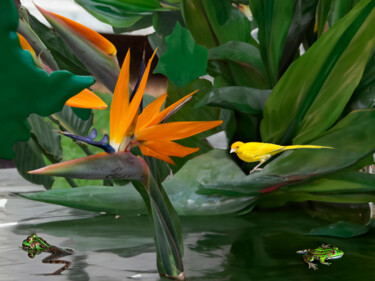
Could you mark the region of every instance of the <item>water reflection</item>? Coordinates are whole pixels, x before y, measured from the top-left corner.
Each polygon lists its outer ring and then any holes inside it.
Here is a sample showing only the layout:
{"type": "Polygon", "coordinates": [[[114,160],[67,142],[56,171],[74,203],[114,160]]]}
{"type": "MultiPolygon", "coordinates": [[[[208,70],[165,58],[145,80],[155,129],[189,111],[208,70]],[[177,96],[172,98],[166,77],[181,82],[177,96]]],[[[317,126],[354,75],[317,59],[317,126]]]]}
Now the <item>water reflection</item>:
{"type": "MultiPolygon", "coordinates": [[[[306,235],[310,230],[327,224],[328,222],[312,217],[301,209],[280,209],[252,213],[244,217],[221,216],[217,217],[182,217],[185,250],[184,257],[185,269],[188,280],[293,280],[358,280],[363,279],[372,280],[375,257],[374,231],[358,238],[344,239],[306,235]],[[315,248],[323,243],[336,245],[346,253],[342,259],[333,261],[331,266],[320,265],[317,271],[309,270],[300,255],[296,254],[297,250],[305,248],[315,248]]],[[[11,272],[15,280],[40,280],[32,274],[43,272],[47,267],[33,263],[16,253],[13,241],[17,240],[17,246],[31,232],[36,232],[56,245],[75,249],[75,253],[71,258],[74,265],[54,280],[162,280],[156,270],[156,264],[152,224],[147,216],[116,218],[112,216],[101,216],[79,219],[72,215],[70,220],[56,221],[52,214],[49,222],[19,225],[3,229],[12,242],[6,241],[7,246],[0,245],[1,256],[7,255],[7,259],[1,258],[0,263],[2,269],[12,261],[11,272]]]]}

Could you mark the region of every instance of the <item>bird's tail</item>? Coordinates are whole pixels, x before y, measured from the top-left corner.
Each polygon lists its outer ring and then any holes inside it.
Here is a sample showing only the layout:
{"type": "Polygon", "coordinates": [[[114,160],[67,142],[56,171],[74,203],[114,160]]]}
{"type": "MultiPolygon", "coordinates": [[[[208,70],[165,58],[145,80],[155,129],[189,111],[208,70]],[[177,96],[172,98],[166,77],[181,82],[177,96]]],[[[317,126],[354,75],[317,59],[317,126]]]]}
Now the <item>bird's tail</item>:
{"type": "Polygon", "coordinates": [[[335,149],[332,147],[323,146],[309,145],[292,145],[290,146],[286,146],[282,149],[285,150],[302,149],[306,148],[315,149],[335,149]]]}

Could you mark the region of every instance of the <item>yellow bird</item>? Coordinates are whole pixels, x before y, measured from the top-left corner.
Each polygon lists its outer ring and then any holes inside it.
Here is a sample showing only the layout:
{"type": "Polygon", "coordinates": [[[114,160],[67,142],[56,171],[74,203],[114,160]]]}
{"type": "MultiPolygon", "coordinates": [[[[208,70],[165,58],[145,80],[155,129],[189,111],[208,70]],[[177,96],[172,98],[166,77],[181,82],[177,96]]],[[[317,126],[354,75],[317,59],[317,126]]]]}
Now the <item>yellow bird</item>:
{"type": "Polygon", "coordinates": [[[314,149],[318,149],[325,148],[332,149],[332,147],[321,146],[311,145],[300,145],[282,146],[274,144],[267,143],[253,142],[244,143],[239,141],[232,143],[230,154],[231,153],[235,152],[242,161],[249,162],[256,162],[261,161],[250,173],[250,174],[256,170],[262,170],[258,168],[258,167],[268,160],[272,156],[282,152],[286,150],[303,149],[307,148],[314,149]]]}

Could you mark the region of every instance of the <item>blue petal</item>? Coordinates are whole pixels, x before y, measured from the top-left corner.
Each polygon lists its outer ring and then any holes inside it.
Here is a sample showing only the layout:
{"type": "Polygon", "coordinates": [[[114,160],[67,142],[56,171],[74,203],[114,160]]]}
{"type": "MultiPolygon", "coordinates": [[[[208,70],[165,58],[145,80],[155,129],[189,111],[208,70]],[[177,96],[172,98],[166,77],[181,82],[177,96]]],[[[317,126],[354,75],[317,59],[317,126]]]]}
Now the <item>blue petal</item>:
{"type": "Polygon", "coordinates": [[[94,140],[97,136],[97,130],[94,128],[93,128],[87,137],[88,138],[92,140],[94,140]]]}
{"type": "Polygon", "coordinates": [[[110,153],[114,153],[116,152],[114,148],[109,144],[109,138],[107,134],[105,134],[101,141],[94,141],[97,135],[97,133],[96,129],[93,129],[87,137],[83,137],[69,133],[70,132],[58,132],[60,133],[75,140],[78,140],[83,142],[100,148],[104,150],[105,152],[110,153]]]}

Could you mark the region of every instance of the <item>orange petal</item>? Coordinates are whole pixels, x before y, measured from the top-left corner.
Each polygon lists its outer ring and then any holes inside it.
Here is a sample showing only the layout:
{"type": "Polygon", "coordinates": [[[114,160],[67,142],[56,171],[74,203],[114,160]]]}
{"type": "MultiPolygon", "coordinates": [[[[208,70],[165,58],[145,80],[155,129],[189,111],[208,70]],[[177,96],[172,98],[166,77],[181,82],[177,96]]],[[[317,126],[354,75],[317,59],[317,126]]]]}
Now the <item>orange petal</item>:
{"type": "MultiPolygon", "coordinates": [[[[152,61],[156,53],[156,49],[152,56],[149,60],[147,66],[145,70],[138,88],[129,106],[128,111],[126,114],[126,118],[123,116],[124,123],[122,124],[122,128],[124,128],[124,135],[133,135],[133,132],[135,128],[135,122],[137,121],[139,106],[142,100],[148,77],[152,61]]],[[[124,150],[127,144],[127,140],[128,139],[124,138],[120,146],[119,150],[124,150]]]]}
{"type": "Polygon", "coordinates": [[[130,50],[128,50],[122,66],[112,99],[110,115],[110,138],[111,144],[116,151],[126,131],[126,128],[124,128],[125,119],[128,118],[129,98],[129,80],[130,58],[130,50]]]}
{"type": "Polygon", "coordinates": [[[34,3],[38,10],[42,13],[44,17],[53,21],[59,21],[67,26],[72,31],[77,33],[84,38],[90,42],[99,49],[103,52],[111,56],[115,56],[117,52],[116,48],[111,42],[101,35],[95,31],[83,25],[72,20],[57,14],[45,10],[38,6],[34,3]]]}
{"type": "Polygon", "coordinates": [[[164,94],[160,96],[146,107],[144,108],[143,112],[139,115],[137,123],[137,127],[136,130],[138,130],[143,127],[146,127],[148,123],[150,123],[155,116],[159,113],[163,104],[164,103],[167,96],[167,93],[164,94]]]}
{"type": "Polygon", "coordinates": [[[101,109],[105,109],[107,108],[107,104],[94,93],[88,89],[84,89],[79,93],[68,100],[65,104],[72,107],[82,108],[101,109]]]}
{"type": "Polygon", "coordinates": [[[158,124],[161,122],[170,114],[176,109],[184,102],[188,99],[190,100],[192,95],[193,95],[199,91],[197,90],[187,95],[171,105],[156,116],[152,121],[147,124],[148,127],[154,125],[158,124]]]}
{"type": "Polygon", "coordinates": [[[36,54],[34,50],[28,42],[21,34],[17,33],[22,49],[27,50],[31,53],[34,59],[36,58],[36,54]]]}
{"type": "Polygon", "coordinates": [[[160,154],[153,151],[142,145],[138,147],[140,148],[143,155],[149,156],[162,160],[166,162],[174,165],[175,164],[174,162],[169,156],[160,154]]]}
{"type": "Polygon", "coordinates": [[[171,141],[147,141],[141,144],[145,146],[153,151],[156,151],[164,155],[180,157],[184,157],[199,150],[199,147],[195,148],[186,147],[171,141]]]}
{"type": "Polygon", "coordinates": [[[136,136],[136,139],[141,141],[143,140],[147,140],[162,141],[183,139],[210,129],[220,125],[224,121],[219,120],[217,121],[201,121],[179,122],[165,123],[142,129],[136,136]]]}

